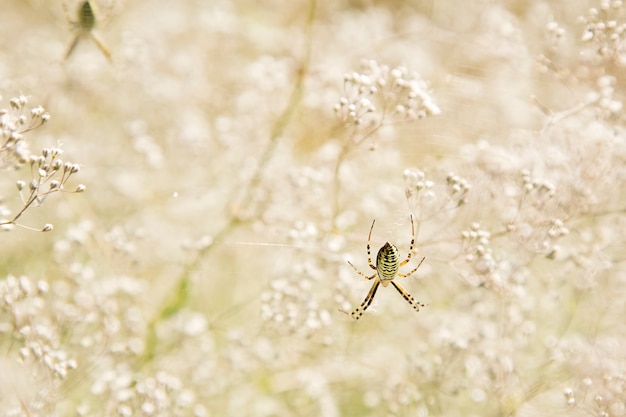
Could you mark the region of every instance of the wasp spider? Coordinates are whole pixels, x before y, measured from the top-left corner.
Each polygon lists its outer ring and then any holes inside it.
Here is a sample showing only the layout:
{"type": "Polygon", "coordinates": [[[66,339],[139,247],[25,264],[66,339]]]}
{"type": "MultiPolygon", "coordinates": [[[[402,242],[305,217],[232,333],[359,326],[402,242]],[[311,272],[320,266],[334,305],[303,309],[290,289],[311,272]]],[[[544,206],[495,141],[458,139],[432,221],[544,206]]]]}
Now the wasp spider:
{"type": "Polygon", "coordinates": [[[95,34],[94,30],[98,22],[98,10],[95,3],[92,1],[82,1],[77,10],[77,21],[71,22],[76,29],[76,34],[67,51],[65,56],[65,60],[71,55],[81,38],[90,37],[108,60],[111,60],[111,54],[109,50],[102,40],[95,34]]]}
{"type": "Polygon", "coordinates": [[[369,276],[358,270],[352,263],[348,261],[349,265],[360,275],[369,280],[376,279],[363,302],[350,315],[356,320],[360,319],[363,314],[372,302],[378,288],[381,284],[385,288],[390,282],[394,287],[411,306],[417,311],[425,305],[415,300],[404,288],[394,281],[395,277],[407,278],[417,271],[425,259],[425,256],[415,268],[406,274],[399,273],[399,268],[405,265],[410,261],[413,248],[415,241],[415,235],[413,219],[411,215],[412,237],[407,258],[400,263],[399,252],[396,246],[388,242],[379,249],[376,260],[376,265],[372,264],[370,242],[375,220],[373,222],[369,233],[367,246],[368,262],[369,267],[376,271],[373,275],[369,276]]]}

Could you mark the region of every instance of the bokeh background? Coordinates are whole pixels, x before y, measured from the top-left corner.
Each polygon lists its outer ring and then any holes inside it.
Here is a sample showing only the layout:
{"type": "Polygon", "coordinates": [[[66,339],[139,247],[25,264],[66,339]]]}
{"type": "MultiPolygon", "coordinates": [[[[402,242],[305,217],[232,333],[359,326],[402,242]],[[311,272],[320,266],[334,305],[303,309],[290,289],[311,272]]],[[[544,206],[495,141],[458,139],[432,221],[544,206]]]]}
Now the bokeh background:
{"type": "Polygon", "coordinates": [[[110,51],[110,60],[77,22],[81,1],[3,0],[0,11],[0,108],[4,110],[0,181],[0,216],[5,223],[24,207],[15,181],[27,183],[41,175],[28,161],[17,164],[6,131],[12,122],[41,104],[51,119],[36,130],[17,129],[30,155],[61,146],[61,159],[80,166],[62,188],[31,205],[0,237],[0,411],[5,416],[538,416],[618,416],[626,414],[625,244],[626,222],[624,91],[626,9],[620,1],[196,1],[100,0],[94,33],[110,51]],[[427,257],[415,275],[397,282],[427,307],[416,313],[392,287],[380,288],[372,305],[357,322],[348,314],[364,300],[371,284],[354,272],[347,261],[368,273],[366,242],[373,219],[372,255],[387,241],[397,245],[404,260],[411,240],[411,215],[415,220],[416,243],[405,273],[427,257]],[[77,34],[80,42],[65,60],[67,49],[77,34]],[[23,108],[11,108],[11,98],[22,96],[23,108]]]}

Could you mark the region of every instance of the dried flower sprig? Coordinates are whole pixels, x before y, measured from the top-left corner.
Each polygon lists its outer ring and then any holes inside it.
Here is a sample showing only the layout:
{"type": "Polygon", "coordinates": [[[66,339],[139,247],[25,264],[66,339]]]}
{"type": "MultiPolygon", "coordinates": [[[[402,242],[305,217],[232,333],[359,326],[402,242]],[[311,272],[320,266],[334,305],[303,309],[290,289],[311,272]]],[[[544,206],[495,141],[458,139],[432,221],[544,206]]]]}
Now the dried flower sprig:
{"type": "Polygon", "coordinates": [[[344,95],[334,107],[334,111],[340,120],[350,126],[361,126],[375,128],[381,125],[389,116],[394,120],[414,120],[426,117],[430,115],[438,115],[440,111],[431,94],[428,85],[416,72],[412,72],[402,66],[391,68],[374,60],[364,60],[358,71],[345,74],[344,79],[344,95]]]}
{"type": "Polygon", "coordinates": [[[430,213],[421,213],[428,217],[444,211],[454,209],[467,203],[467,197],[471,187],[468,181],[453,172],[449,172],[445,179],[445,191],[443,188],[443,181],[436,182],[427,178],[425,173],[418,169],[412,168],[408,168],[403,171],[403,176],[405,184],[405,194],[408,203],[411,210],[422,210],[427,207],[430,207],[430,213]]]}
{"type": "Polygon", "coordinates": [[[493,257],[490,241],[491,233],[485,229],[481,228],[480,224],[475,222],[470,225],[469,229],[465,230],[461,233],[461,238],[463,243],[466,262],[472,265],[473,272],[478,276],[483,276],[481,283],[492,282],[491,275],[496,271],[497,263],[493,257]]]}
{"type": "Polygon", "coordinates": [[[623,20],[626,16],[626,11],[622,1],[601,0],[598,8],[590,8],[585,16],[578,17],[580,22],[585,25],[581,37],[581,41],[591,45],[591,50],[594,51],[594,56],[602,62],[611,61],[621,66],[626,65],[626,21],[623,20]]]}
{"type": "Polygon", "coordinates": [[[412,121],[439,114],[441,111],[431,94],[428,84],[418,73],[411,71],[403,66],[392,68],[371,59],[362,61],[358,70],[344,75],[344,94],[333,107],[336,116],[349,130],[348,136],[338,155],[334,173],[334,205],[335,217],[339,211],[339,201],[340,187],[339,170],[349,152],[363,143],[378,131],[382,126],[400,122],[412,121]]]}
{"type": "Polygon", "coordinates": [[[12,165],[15,169],[24,164],[28,161],[29,150],[27,142],[24,139],[24,134],[38,128],[50,120],[50,116],[41,105],[33,107],[30,111],[30,117],[26,115],[27,111],[25,110],[29,100],[25,95],[20,95],[10,100],[10,110],[4,108],[0,109],[0,139],[1,143],[0,152],[0,170],[12,165]]]}
{"type": "MultiPolygon", "coordinates": [[[[66,191],[65,186],[71,176],[79,172],[80,165],[69,162],[64,162],[58,157],[63,153],[59,147],[43,149],[41,155],[31,155],[29,159],[29,164],[31,168],[31,180],[27,183],[22,180],[17,180],[16,185],[21,197],[23,205],[21,209],[9,220],[0,221],[0,227],[7,229],[14,225],[19,226],[33,230],[51,231],[54,225],[48,224],[39,229],[33,228],[17,223],[18,219],[31,207],[42,204],[49,194],[61,191],[66,191]]],[[[79,184],[75,189],[69,192],[79,193],[85,191],[85,185],[79,184]]]]}
{"type": "Polygon", "coordinates": [[[35,363],[48,370],[51,376],[58,379],[65,379],[69,371],[76,368],[77,364],[76,360],[69,357],[66,351],[59,347],[59,336],[56,329],[43,312],[46,303],[43,297],[48,291],[48,282],[40,281],[35,284],[26,276],[17,277],[10,275],[4,279],[0,281],[0,311],[2,315],[2,322],[14,330],[13,336],[19,341],[19,358],[22,363],[35,363]]]}

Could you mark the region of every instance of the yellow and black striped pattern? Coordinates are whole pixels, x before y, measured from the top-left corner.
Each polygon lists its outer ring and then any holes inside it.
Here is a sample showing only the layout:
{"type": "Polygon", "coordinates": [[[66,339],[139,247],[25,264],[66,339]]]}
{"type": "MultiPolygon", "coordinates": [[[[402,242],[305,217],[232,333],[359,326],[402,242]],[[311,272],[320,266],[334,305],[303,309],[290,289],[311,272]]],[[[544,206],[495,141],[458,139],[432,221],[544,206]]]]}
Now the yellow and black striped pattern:
{"type": "Polygon", "coordinates": [[[399,252],[396,246],[388,242],[380,248],[376,260],[376,265],[373,265],[371,259],[371,236],[375,221],[373,221],[369,234],[367,246],[368,264],[375,272],[373,275],[369,276],[358,270],[352,263],[347,261],[358,274],[369,280],[376,279],[363,302],[350,315],[356,320],[360,319],[364,312],[371,304],[378,288],[381,284],[384,288],[390,283],[415,310],[419,311],[420,307],[424,307],[425,305],[415,300],[404,288],[394,281],[395,277],[407,278],[417,271],[425,259],[424,257],[415,268],[406,274],[399,273],[399,269],[410,261],[413,248],[415,241],[415,235],[413,219],[411,215],[412,237],[409,250],[407,257],[404,261],[400,262],[399,252]]]}
{"type": "Polygon", "coordinates": [[[379,251],[377,256],[376,269],[381,281],[392,281],[398,272],[400,263],[398,250],[396,246],[387,242],[379,251]]]}
{"type": "Polygon", "coordinates": [[[83,1],[79,7],[78,12],[78,25],[80,29],[86,31],[90,31],[95,28],[97,20],[96,16],[97,12],[96,6],[90,1],[83,1]]]}
{"type": "Polygon", "coordinates": [[[65,55],[65,59],[69,58],[69,57],[75,49],[81,38],[91,38],[98,48],[109,61],[111,60],[111,54],[108,48],[102,40],[95,34],[94,30],[98,22],[98,10],[94,1],[84,1],[80,3],[77,12],[77,21],[72,22],[76,29],[76,33],[65,55]]]}

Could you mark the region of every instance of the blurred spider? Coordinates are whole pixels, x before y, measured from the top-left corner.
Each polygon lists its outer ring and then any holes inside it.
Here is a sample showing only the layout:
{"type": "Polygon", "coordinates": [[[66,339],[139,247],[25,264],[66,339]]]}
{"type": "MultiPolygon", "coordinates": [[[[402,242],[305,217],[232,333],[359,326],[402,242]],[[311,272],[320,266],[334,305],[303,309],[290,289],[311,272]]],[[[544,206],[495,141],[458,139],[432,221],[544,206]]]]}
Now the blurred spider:
{"type": "MultiPolygon", "coordinates": [[[[109,60],[111,60],[111,54],[109,50],[102,40],[95,34],[94,30],[98,22],[98,10],[94,1],[84,1],[80,3],[77,12],[77,21],[70,21],[76,30],[76,34],[67,51],[65,57],[66,60],[74,50],[81,38],[89,37],[93,40],[105,57],[109,60]]],[[[66,8],[65,3],[63,8],[66,8]]]]}
{"type": "Polygon", "coordinates": [[[376,271],[373,275],[369,276],[358,270],[352,263],[348,261],[349,265],[360,275],[369,280],[375,279],[375,281],[363,302],[351,314],[352,318],[359,320],[372,301],[380,284],[385,288],[390,282],[395,288],[412,307],[417,311],[425,305],[415,300],[404,288],[394,281],[396,275],[402,278],[407,278],[417,271],[426,258],[424,257],[415,268],[406,274],[399,273],[399,268],[405,265],[410,261],[413,248],[415,241],[415,235],[413,219],[411,215],[412,237],[407,258],[400,263],[399,253],[396,246],[388,242],[380,248],[376,260],[376,265],[372,265],[370,242],[375,220],[373,222],[368,237],[367,250],[369,267],[376,271]]]}

